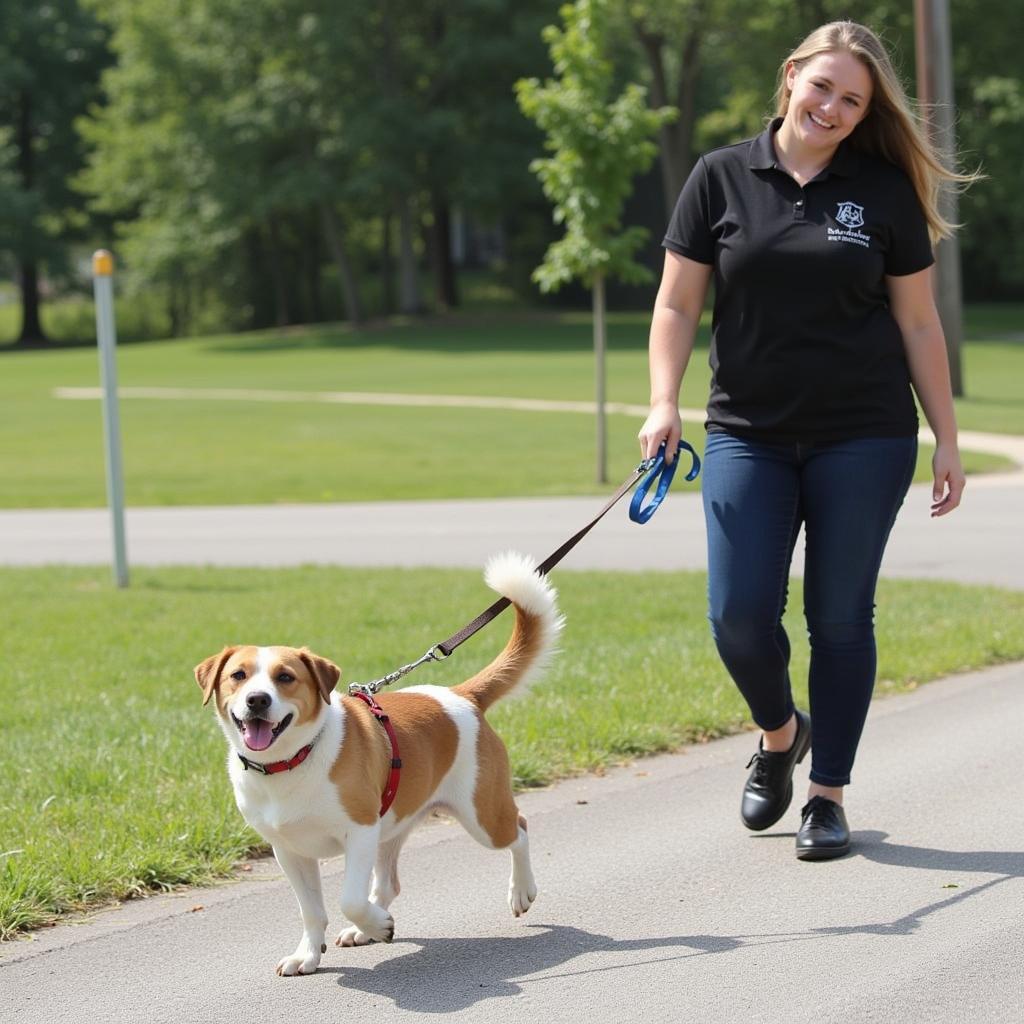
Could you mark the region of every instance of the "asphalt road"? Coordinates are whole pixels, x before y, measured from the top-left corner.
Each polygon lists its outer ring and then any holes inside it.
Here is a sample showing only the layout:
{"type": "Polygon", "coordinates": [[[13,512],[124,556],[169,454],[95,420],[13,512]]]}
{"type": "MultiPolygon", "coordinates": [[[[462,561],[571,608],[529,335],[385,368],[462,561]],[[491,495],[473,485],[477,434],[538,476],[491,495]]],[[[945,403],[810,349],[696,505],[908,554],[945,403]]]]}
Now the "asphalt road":
{"type": "MultiPolygon", "coordinates": [[[[510,547],[543,558],[597,514],[604,498],[576,498],[477,500],[265,506],[129,508],[126,527],[130,565],[198,564],[275,566],[313,564],[482,567],[490,555],[510,547]]],[[[895,527],[883,566],[884,575],[957,580],[1024,588],[1024,560],[1019,546],[1024,515],[1024,472],[972,478],[963,506],[948,517],[929,519],[930,485],[912,486],[895,527]]],[[[558,570],[596,568],[645,570],[706,568],[704,519],[700,498],[679,481],[658,513],[643,527],[628,521],[625,497],[568,556],[558,570]]],[[[110,521],[105,510],[0,510],[0,564],[20,565],[109,563],[111,558],[110,521]]],[[[793,572],[802,573],[802,544],[798,543],[793,572]]]]}
{"type": "MultiPolygon", "coordinates": [[[[248,882],[139,902],[2,948],[0,1019],[11,1024],[135,1022],[189,1024],[351,1020],[497,1022],[526,1020],[726,1024],[762,1020],[1018,1024],[1024,999],[1024,935],[1020,926],[1024,889],[1024,819],[1020,810],[1021,668],[1019,664],[940,682],[873,704],[848,809],[856,850],[845,859],[824,863],[797,862],[792,851],[797,803],[778,827],[758,836],[741,828],[736,810],[752,735],[738,736],[524,796],[540,893],[529,915],[515,921],[506,908],[507,855],[481,849],[455,825],[432,821],[412,839],[402,858],[403,893],[395,903],[396,940],[392,945],[329,950],[317,975],[308,978],[278,979],[273,965],[298,939],[298,919],[290,889],[265,862],[248,882]]],[[[331,860],[325,866],[333,928],[343,924],[336,907],[342,864],[331,860]]]]}

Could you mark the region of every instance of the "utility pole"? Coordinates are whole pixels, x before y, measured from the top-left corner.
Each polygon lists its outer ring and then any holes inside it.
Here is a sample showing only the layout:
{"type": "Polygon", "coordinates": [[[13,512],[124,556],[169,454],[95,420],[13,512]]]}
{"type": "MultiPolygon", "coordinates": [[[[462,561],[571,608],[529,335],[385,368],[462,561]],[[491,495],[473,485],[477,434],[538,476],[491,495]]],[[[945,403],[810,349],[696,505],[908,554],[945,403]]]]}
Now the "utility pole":
{"type": "MultiPolygon", "coordinates": [[[[917,98],[922,111],[927,117],[933,143],[947,167],[954,166],[956,151],[949,0],[914,0],[917,83],[917,98]]],[[[946,340],[953,394],[959,398],[964,394],[961,352],[961,342],[963,330],[960,249],[955,235],[941,241],[936,248],[936,263],[933,274],[933,286],[946,340]]],[[[958,222],[958,196],[954,188],[943,188],[940,201],[940,213],[953,224],[958,222]]]]}

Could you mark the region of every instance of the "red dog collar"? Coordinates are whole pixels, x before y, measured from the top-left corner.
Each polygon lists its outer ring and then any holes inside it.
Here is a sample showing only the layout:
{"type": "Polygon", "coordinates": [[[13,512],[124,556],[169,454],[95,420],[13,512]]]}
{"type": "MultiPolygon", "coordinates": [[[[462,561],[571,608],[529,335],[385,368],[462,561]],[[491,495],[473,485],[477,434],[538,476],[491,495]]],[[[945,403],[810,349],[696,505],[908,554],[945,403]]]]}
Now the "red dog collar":
{"type": "Polygon", "coordinates": [[[291,759],[265,764],[249,760],[240,753],[236,754],[247,770],[252,770],[265,775],[271,775],[291,770],[303,763],[313,748],[312,742],[298,751],[291,759]]]}
{"type": "Polygon", "coordinates": [[[398,747],[397,736],[388,716],[370,694],[364,691],[357,691],[352,695],[367,704],[371,712],[387,733],[392,749],[391,766],[386,787],[383,794],[380,812],[382,818],[392,804],[396,796],[399,783],[402,764],[398,747]]]}

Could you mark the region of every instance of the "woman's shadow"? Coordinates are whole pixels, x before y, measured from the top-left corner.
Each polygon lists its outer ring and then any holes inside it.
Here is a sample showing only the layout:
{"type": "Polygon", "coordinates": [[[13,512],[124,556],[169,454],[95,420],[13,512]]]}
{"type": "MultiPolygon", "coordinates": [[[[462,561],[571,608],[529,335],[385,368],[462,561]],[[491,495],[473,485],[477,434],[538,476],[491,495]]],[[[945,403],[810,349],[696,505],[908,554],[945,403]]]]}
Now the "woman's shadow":
{"type": "Polygon", "coordinates": [[[875,831],[857,831],[855,855],[884,866],[942,871],[950,878],[979,873],[997,876],[971,888],[950,890],[952,894],[895,919],[785,932],[720,935],[701,934],[622,939],[561,924],[538,924],[513,937],[504,936],[443,939],[400,939],[396,946],[413,945],[413,950],[370,967],[351,965],[320,968],[321,973],[337,973],[340,986],[393,1000],[397,1007],[428,1013],[449,1013],[467,1008],[485,1000],[518,995],[526,986],[556,977],[634,968],[653,961],[682,960],[766,944],[820,941],[851,934],[911,936],[927,917],[1011,879],[1024,877],[1024,852],[974,851],[962,852],[886,843],[887,834],[875,831]],[[577,958],[597,953],[615,954],[614,962],[559,971],[577,958]],[[638,960],[634,954],[657,951],[661,954],[638,960]]]}

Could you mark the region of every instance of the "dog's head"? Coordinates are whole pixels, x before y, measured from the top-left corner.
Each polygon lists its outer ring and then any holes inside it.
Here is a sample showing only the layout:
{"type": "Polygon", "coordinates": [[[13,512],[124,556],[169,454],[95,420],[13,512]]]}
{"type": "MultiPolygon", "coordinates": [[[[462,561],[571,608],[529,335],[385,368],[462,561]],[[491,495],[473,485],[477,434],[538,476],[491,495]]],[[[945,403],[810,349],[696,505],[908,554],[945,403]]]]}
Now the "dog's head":
{"type": "Polygon", "coordinates": [[[300,746],[309,741],[318,729],[323,714],[340,676],[340,668],[305,648],[232,646],[206,659],[194,668],[195,678],[202,689],[204,706],[215,695],[215,704],[224,730],[233,746],[246,755],[255,753],[260,761],[273,760],[286,745],[277,743],[285,735],[299,742],[286,744],[288,748],[300,746]]]}

